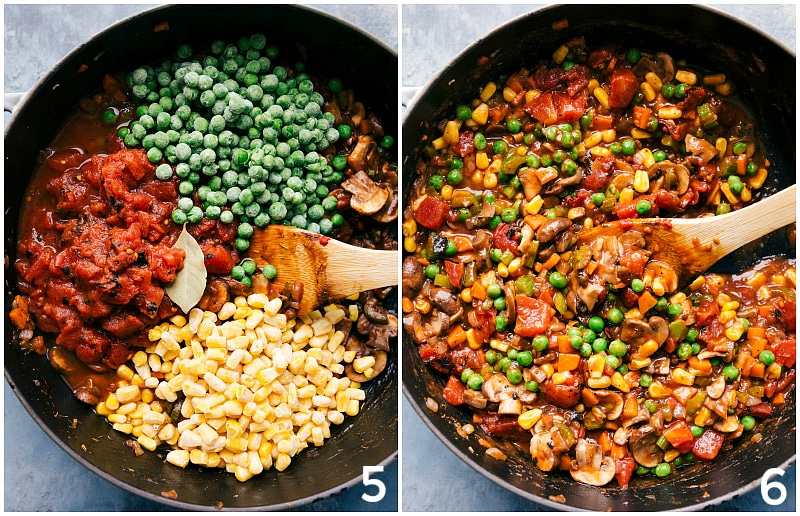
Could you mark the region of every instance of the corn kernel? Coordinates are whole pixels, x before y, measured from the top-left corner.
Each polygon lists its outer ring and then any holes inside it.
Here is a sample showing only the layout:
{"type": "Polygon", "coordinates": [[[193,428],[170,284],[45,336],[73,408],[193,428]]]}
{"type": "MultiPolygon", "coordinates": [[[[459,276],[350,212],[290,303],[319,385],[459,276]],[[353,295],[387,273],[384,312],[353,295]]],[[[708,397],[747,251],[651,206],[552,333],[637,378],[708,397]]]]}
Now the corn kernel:
{"type": "Polygon", "coordinates": [[[658,75],[653,72],[646,72],[645,79],[648,85],[650,85],[654,92],[660,92],[662,88],[663,84],[661,80],[658,75]]]}
{"type": "Polygon", "coordinates": [[[726,96],[730,95],[732,92],[732,88],[731,84],[727,82],[724,82],[720,84],[715,86],[715,91],[721,95],[726,96]]]}
{"type": "Polygon", "coordinates": [[[600,143],[602,139],[602,133],[599,131],[594,131],[583,141],[584,145],[588,148],[594,147],[600,143]]]}
{"type": "Polygon", "coordinates": [[[599,378],[591,378],[587,379],[587,384],[590,388],[597,389],[604,389],[610,386],[612,382],[612,378],[606,375],[604,375],[599,378]]]}
{"type": "Polygon", "coordinates": [[[564,45],[560,45],[552,55],[553,61],[557,64],[561,64],[566,58],[569,52],[568,46],[564,45]]]}
{"type": "Polygon", "coordinates": [[[482,101],[486,102],[493,96],[497,89],[497,85],[493,82],[488,82],[481,91],[479,96],[482,101]]]}
{"type": "Polygon", "coordinates": [[[658,117],[665,119],[679,119],[682,115],[682,110],[675,106],[666,106],[658,109],[658,117]]]}
{"type": "Polygon", "coordinates": [[[540,419],[542,415],[542,410],[538,408],[536,408],[523,412],[518,418],[518,423],[523,429],[528,430],[534,426],[540,419]]]}
{"type": "Polygon", "coordinates": [[[640,89],[646,101],[650,102],[654,100],[656,96],[656,93],[651,85],[647,82],[642,82],[640,85],[640,89]]]}
{"type": "Polygon", "coordinates": [[[696,74],[690,71],[684,70],[677,70],[675,73],[675,79],[679,82],[685,83],[689,86],[693,86],[697,83],[697,78],[696,74]]]}
{"type": "Polygon", "coordinates": [[[629,202],[633,200],[635,194],[633,189],[629,187],[625,187],[620,193],[619,198],[619,203],[624,203],[629,202]]]}
{"type": "Polygon", "coordinates": [[[726,81],[726,75],[719,73],[717,74],[710,74],[703,77],[703,84],[710,86],[716,86],[726,81]]]}
{"type": "Polygon", "coordinates": [[[596,87],[592,93],[597,100],[605,109],[609,109],[609,100],[608,93],[601,87],[596,87]]]}
{"type": "Polygon", "coordinates": [[[644,193],[649,191],[650,185],[648,174],[646,170],[640,170],[635,171],[633,186],[635,191],[639,193],[644,193]]]}

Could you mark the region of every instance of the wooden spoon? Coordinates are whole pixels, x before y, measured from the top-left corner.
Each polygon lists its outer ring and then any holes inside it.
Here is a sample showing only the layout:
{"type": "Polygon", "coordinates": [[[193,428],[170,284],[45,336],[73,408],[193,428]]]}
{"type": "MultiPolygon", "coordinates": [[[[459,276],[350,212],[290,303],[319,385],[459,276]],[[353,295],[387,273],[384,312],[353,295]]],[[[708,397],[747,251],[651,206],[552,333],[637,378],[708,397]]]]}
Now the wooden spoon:
{"type": "Polygon", "coordinates": [[[618,236],[629,230],[637,230],[645,236],[648,250],[653,251],[650,259],[665,263],[673,268],[677,276],[677,285],[668,286],[682,289],[690,284],[697,276],[705,271],[720,259],[736,249],[773,231],[796,221],[796,184],[757,203],[725,215],[690,219],[663,219],[659,218],[641,219],[630,219],[606,223],[589,230],[582,231],[578,236],[578,244],[589,244],[598,237],[608,235],[618,236]]]}
{"type": "Polygon", "coordinates": [[[304,290],[298,314],[307,313],[330,301],[340,300],[354,294],[369,290],[398,284],[399,255],[398,251],[382,251],[357,247],[317,234],[289,226],[271,225],[263,229],[256,228],[250,240],[249,256],[259,265],[270,263],[277,268],[276,282],[302,282],[304,290]]]}

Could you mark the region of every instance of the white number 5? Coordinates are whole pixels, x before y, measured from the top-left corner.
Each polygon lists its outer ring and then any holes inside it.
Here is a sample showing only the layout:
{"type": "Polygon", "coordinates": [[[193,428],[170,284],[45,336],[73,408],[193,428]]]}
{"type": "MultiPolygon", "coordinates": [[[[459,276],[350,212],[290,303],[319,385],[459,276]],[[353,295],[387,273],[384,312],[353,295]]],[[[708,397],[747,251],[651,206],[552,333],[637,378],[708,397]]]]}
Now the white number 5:
{"type": "MultiPolygon", "coordinates": [[[[366,493],[362,493],[362,499],[368,502],[378,502],[382,500],[386,493],[386,488],[384,483],[381,480],[369,478],[371,473],[382,473],[384,469],[383,466],[364,466],[363,471],[363,484],[366,486],[377,486],[379,492],[375,495],[370,495],[366,493]]],[[[785,498],[785,491],[784,496],[785,498]]]]}
{"type": "Polygon", "coordinates": [[[764,501],[770,505],[779,505],[785,501],[787,495],[785,486],[781,483],[776,481],[772,482],[767,481],[773,476],[775,475],[784,476],[784,471],[778,468],[769,468],[764,474],[761,479],[761,494],[764,501]],[[776,498],[771,498],[769,491],[776,488],[780,495],[776,498]]]}

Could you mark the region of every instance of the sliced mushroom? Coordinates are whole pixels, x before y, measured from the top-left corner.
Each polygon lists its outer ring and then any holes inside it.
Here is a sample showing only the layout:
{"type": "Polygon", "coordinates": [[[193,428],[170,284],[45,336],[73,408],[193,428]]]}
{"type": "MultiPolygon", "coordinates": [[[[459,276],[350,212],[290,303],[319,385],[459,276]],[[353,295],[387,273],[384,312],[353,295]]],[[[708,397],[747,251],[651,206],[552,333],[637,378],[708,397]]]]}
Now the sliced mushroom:
{"type": "MultiPolygon", "coordinates": [[[[357,325],[358,332],[369,336],[368,345],[374,348],[385,351],[389,351],[389,339],[397,336],[398,332],[398,321],[397,316],[389,312],[385,312],[387,324],[379,324],[371,323],[364,315],[360,316],[357,325]]],[[[446,314],[444,317],[447,318],[446,314]]]]}
{"type": "Polygon", "coordinates": [[[463,398],[464,402],[471,407],[481,410],[486,408],[488,401],[481,391],[472,389],[468,389],[464,391],[463,398]]]}
{"type": "Polygon", "coordinates": [[[726,382],[724,376],[720,375],[709,385],[706,388],[706,394],[711,398],[716,400],[721,397],[725,390],[726,382]]]}
{"type": "Polygon", "coordinates": [[[740,423],[738,417],[735,415],[731,415],[713,425],[715,429],[721,432],[728,433],[738,430],[740,423]]]}
{"type": "Polygon", "coordinates": [[[633,351],[649,340],[655,340],[659,346],[663,344],[669,335],[669,328],[667,322],[662,318],[658,316],[653,316],[647,321],[632,319],[625,319],[621,326],[620,335],[620,339],[631,345],[633,351]]]}
{"type": "Polygon", "coordinates": [[[670,370],[670,359],[667,357],[659,357],[652,362],[645,370],[647,373],[657,375],[665,375],[669,374],[670,370]]]}
{"type": "Polygon", "coordinates": [[[511,281],[506,281],[503,286],[504,295],[506,302],[506,314],[507,324],[510,328],[514,326],[516,317],[516,297],[515,284],[511,281]]]}
{"type": "Polygon", "coordinates": [[[644,268],[652,273],[654,278],[661,278],[661,281],[667,293],[675,291],[678,286],[678,276],[673,267],[664,262],[657,260],[650,260],[644,268]]]}
{"type": "Polygon", "coordinates": [[[565,217],[557,217],[544,222],[536,231],[536,239],[541,242],[544,243],[551,241],[559,234],[572,226],[572,221],[565,217]]]}
{"type": "Polygon", "coordinates": [[[388,361],[388,356],[386,352],[379,350],[372,350],[371,356],[375,357],[375,363],[372,367],[373,373],[368,377],[363,374],[356,371],[352,363],[346,365],[345,370],[346,374],[350,380],[362,383],[369,381],[379,376],[385,368],[388,361]]]}
{"type": "Polygon", "coordinates": [[[586,484],[594,486],[602,486],[607,484],[614,478],[616,471],[616,464],[612,458],[603,456],[602,450],[600,446],[585,439],[579,439],[575,448],[576,454],[575,469],[571,469],[570,473],[574,480],[586,484]]]}
{"type": "Polygon", "coordinates": [[[640,404],[639,409],[637,415],[629,419],[624,420],[622,424],[623,428],[628,428],[636,424],[650,420],[650,413],[647,408],[640,404]]]}
{"type": "Polygon", "coordinates": [[[658,177],[662,178],[661,187],[680,195],[684,194],[688,189],[690,178],[690,173],[686,167],[668,160],[666,160],[650,166],[647,171],[648,175],[651,179],[658,177]]]}
{"type": "Polygon", "coordinates": [[[404,259],[402,266],[402,281],[403,297],[410,298],[414,297],[420,290],[424,282],[425,277],[423,267],[415,256],[409,256],[404,259]]]}
{"type": "Polygon", "coordinates": [[[615,391],[607,390],[595,390],[594,392],[600,402],[594,406],[603,408],[607,421],[613,421],[619,418],[622,413],[624,401],[621,395],[615,391]]]}
{"type": "Polygon", "coordinates": [[[356,212],[366,215],[371,215],[381,210],[386,203],[389,197],[387,190],[377,185],[362,169],[341,184],[342,188],[351,194],[350,205],[356,212]]]}
{"type": "Polygon", "coordinates": [[[439,309],[449,315],[452,316],[458,312],[461,308],[461,303],[458,297],[451,292],[443,288],[433,288],[431,294],[431,302],[439,309]]]}
{"type": "Polygon", "coordinates": [[[499,402],[498,414],[509,415],[520,415],[522,412],[522,404],[520,400],[514,397],[510,397],[499,402]]]}
{"type": "Polygon", "coordinates": [[[537,463],[537,467],[543,471],[552,471],[560,461],[560,455],[553,452],[551,445],[552,444],[550,431],[542,431],[533,435],[530,445],[530,453],[537,463]]]}
{"type": "Polygon", "coordinates": [[[541,184],[538,179],[532,168],[526,168],[528,167],[520,169],[517,174],[522,185],[526,199],[529,201],[538,195],[541,189],[541,184]]]}
{"type": "Polygon", "coordinates": [[[628,441],[628,432],[626,428],[620,426],[614,433],[613,440],[617,445],[622,446],[626,445],[628,441]]]}
{"type": "Polygon", "coordinates": [[[658,436],[653,426],[648,424],[630,431],[629,438],[629,447],[633,456],[637,463],[649,468],[657,466],[662,460],[665,452],[657,445],[658,436]]]}
{"type": "Polygon", "coordinates": [[[487,398],[490,402],[500,402],[510,397],[511,385],[503,374],[493,374],[484,381],[481,391],[487,398]]]}
{"type": "MultiPolygon", "coordinates": [[[[399,210],[398,196],[394,194],[393,189],[387,186],[382,187],[388,194],[388,199],[380,210],[371,217],[380,223],[388,223],[393,221],[397,218],[399,210]]],[[[351,206],[352,204],[352,198],[351,200],[351,206]]]]}
{"type": "Polygon", "coordinates": [[[675,75],[675,69],[672,58],[667,54],[663,52],[660,52],[655,55],[655,59],[659,67],[661,68],[663,75],[661,75],[662,82],[666,83],[671,82],[675,75]]]}

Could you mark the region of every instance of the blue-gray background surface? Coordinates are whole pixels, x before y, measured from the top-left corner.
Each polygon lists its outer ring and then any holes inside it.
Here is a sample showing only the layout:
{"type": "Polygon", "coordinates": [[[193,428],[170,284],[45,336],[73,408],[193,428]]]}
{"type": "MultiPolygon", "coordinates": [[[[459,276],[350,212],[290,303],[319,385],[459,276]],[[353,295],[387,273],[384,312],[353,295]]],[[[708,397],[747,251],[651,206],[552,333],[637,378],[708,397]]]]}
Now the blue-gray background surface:
{"type": "MultiPolygon", "coordinates": [[[[402,511],[489,511],[499,513],[509,511],[553,511],[514,494],[488,480],[463,462],[439,441],[418,416],[405,397],[401,405],[402,423],[402,511]]],[[[484,6],[470,5],[402,5],[402,85],[405,92],[424,85],[441,69],[473,42],[502,24],[541,6],[496,4],[484,6]]],[[[795,50],[796,27],[795,23],[796,9],[795,5],[717,5],[715,7],[746,21],[771,35],[793,51],[795,50]]],[[[758,490],[714,508],[721,511],[795,511],[796,466],[792,466],[784,476],[774,478],[787,486],[788,498],[777,508],[764,503],[758,490]]],[[[787,439],[787,457],[795,452],[795,441],[787,439]]],[[[786,70],[793,75],[796,70],[786,70]]]]}
{"type": "MultiPolygon", "coordinates": [[[[86,469],[63,451],[42,431],[21,405],[8,385],[4,381],[4,507],[6,511],[97,511],[165,511],[173,508],[137,496],[115,486],[86,469]]],[[[4,5],[4,92],[23,92],[33,87],[39,79],[73,49],[96,33],[118,21],[152,7],[147,5],[69,5],[4,5]]],[[[301,511],[396,511],[398,507],[398,461],[386,466],[383,473],[370,475],[386,484],[386,496],[381,502],[369,503],[361,499],[362,494],[375,495],[376,487],[359,484],[341,493],[297,509],[301,511]]],[[[391,48],[398,50],[398,7],[394,5],[324,5],[313,7],[339,17],[375,36],[391,48]]],[[[330,464],[321,466],[320,471],[336,466],[330,464]]]]}

